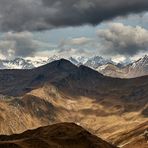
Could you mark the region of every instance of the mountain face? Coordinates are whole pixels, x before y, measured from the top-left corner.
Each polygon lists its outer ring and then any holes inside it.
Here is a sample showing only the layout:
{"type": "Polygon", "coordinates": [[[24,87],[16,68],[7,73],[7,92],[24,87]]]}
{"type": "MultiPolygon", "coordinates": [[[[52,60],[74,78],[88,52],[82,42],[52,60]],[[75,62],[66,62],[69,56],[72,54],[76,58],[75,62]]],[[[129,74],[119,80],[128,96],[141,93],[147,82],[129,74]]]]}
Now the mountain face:
{"type": "Polygon", "coordinates": [[[113,64],[108,64],[101,66],[98,68],[96,70],[103,74],[107,76],[115,77],[124,78],[131,78],[138,77],[146,75],[148,75],[148,57],[147,55],[142,58],[126,66],[122,67],[117,66],[113,64]]]}
{"type": "Polygon", "coordinates": [[[96,57],[93,57],[89,59],[88,60],[85,64],[84,62],[84,65],[94,69],[96,69],[101,66],[109,63],[113,63],[111,60],[105,59],[104,58],[99,56],[94,56],[96,57]]]}
{"type": "MultiPolygon", "coordinates": [[[[78,56],[80,57],[69,57],[68,60],[74,64],[78,66],[83,65],[87,66],[103,74],[104,75],[112,77],[127,78],[131,78],[143,76],[148,74],[148,57],[147,55],[137,61],[134,62],[127,65],[121,63],[115,64],[112,60],[108,59],[104,59],[103,57],[97,56],[96,56],[89,58],[78,56]]],[[[25,59],[19,58],[12,60],[0,60],[0,69],[30,69],[38,67],[54,61],[59,60],[62,58],[58,56],[54,56],[47,59],[25,59]]]]}
{"type": "Polygon", "coordinates": [[[146,122],[145,122],[135,127],[131,130],[122,134],[118,137],[113,137],[119,140],[116,140],[116,143],[118,145],[117,143],[123,143],[120,145],[124,148],[132,148],[130,147],[139,148],[144,147],[144,148],[148,147],[148,145],[145,139],[144,134],[146,130],[147,128],[148,130],[148,121],[146,122]]]}
{"type": "Polygon", "coordinates": [[[89,147],[96,148],[114,148],[116,147],[95,136],[91,134],[87,131],[85,130],[81,127],[73,123],[58,123],[60,124],[56,124],[44,127],[41,127],[37,129],[28,131],[25,132],[20,134],[8,136],[0,136],[0,147],[15,148],[56,148],[60,147],[65,148],[91,148],[89,147]]]}
{"type": "Polygon", "coordinates": [[[28,61],[21,58],[17,58],[13,60],[0,60],[0,69],[29,69],[34,68],[34,65],[28,61]]]}
{"type": "Polygon", "coordinates": [[[124,68],[127,72],[129,76],[130,77],[134,77],[146,75],[148,74],[148,56],[147,55],[137,61],[134,62],[128,65],[124,68]]]}
{"type": "Polygon", "coordinates": [[[148,121],[148,80],[148,76],[132,79],[123,79],[107,77],[90,68],[83,65],[77,66],[66,60],[62,59],[60,60],[54,61],[46,65],[37,68],[25,70],[0,70],[0,134],[10,134],[21,133],[26,130],[61,122],[74,122],[88,130],[92,133],[106,140],[106,141],[114,143],[118,146],[122,145],[125,139],[119,140],[120,137],[129,131],[148,121]]]}
{"type": "MultiPolygon", "coordinates": [[[[53,56],[47,59],[29,59],[17,58],[13,60],[0,60],[0,69],[29,69],[41,66],[54,61],[62,59],[62,57],[58,56],[53,56]]],[[[92,68],[95,69],[100,66],[108,63],[114,63],[110,60],[105,59],[102,57],[97,56],[89,58],[79,56],[77,57],[70,57],[66,59],[70,61],[74,64],[77,65],[84,65],[92,68]]]]}

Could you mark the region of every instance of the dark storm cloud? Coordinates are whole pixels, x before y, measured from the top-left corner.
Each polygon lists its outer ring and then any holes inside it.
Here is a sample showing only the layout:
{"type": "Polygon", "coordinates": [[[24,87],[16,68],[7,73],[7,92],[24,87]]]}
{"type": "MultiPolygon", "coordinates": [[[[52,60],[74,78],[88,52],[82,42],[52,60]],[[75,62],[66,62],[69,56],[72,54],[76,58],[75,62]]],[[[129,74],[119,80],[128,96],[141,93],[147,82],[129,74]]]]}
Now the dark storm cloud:
{"type": "Polygon", "coordinates": [[[148,1],[146,0],[0,0],[0,30],[3,31],[13,30],[13,31],[36,30],[43,30],[55,28],[57,27],[74,26],[82,25],[87,24],[95,25],[103,21],[111,19],[117,16],[123,16],[132,13],[136,13],[143,12],[148,10],[148,1]]]}

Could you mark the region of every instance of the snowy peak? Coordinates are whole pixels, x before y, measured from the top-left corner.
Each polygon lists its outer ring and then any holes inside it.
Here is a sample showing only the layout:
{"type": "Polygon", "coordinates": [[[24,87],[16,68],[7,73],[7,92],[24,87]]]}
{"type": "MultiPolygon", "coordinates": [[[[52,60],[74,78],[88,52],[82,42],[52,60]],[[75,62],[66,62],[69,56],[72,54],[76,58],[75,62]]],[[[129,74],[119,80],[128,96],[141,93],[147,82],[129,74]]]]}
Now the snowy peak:
{"type": "Polygon", "coordinates": [[[0,60],[0,69],[29,69],[34,68],[34,65],[27,60],[26,60],[22,58],[17,58],[13,60],[0,60]]]}
{"type": "Polygon", "coordinates": [[[146,64],[147,66],[148,62],[148,55],[143,56],[145,57],[139,59],[139,60],[134,63],[138,64],[146,64]]]}
{"type": "Polygon", "coordinates": [[[148,57],[146,54],[145,56],[136,61],[132,63],[125,67],[129,67],[131,69],[138,69],[136,70],[140,69],[143,70],[143,69],[148,71],[148,57]]]}
{"type": "MultiPolygon", "coordinates": [[[[21,58],[17,58],[13,60],[0,60],[0,69],[30,69],[32,68],[41,66],[54,61],[57,60],[59,60],[63,58],[64,57],[57,56],[55,55],[46,59],[38,58],[32,58],[28,59],[30,58],[25,59],[21,58]]],[[[79,66],[80,65],[84,65],[94,69],[98,68],[98,67],[108,63],[114,63],[111,60],[105,59],[102,57],[98,56],[90,57],[91,58],[80,56],[74,56],[76,57],[71,57],[65,58],[74,64],[79,66]]]]}
{"type": "Polygon", "coordinates": [[[78,65],[80,64],[79,61],[78,62],[75,58],[71,57],[70,56],[69,61],[71,61],[73,64],[78,65]]]}
{"type": "MultiPolygon", "coordinates": [[[[100,56],[89,57],[77,56],[69,57],[65,59],[78,66],[83,65],[89,67],[105,75],[113,77],[128,78],[138,77],[140,76],[147,75],[148,73],[148,55],[145,55],[145,56],[136,61],[133,62],[127,65],[126,63],[125,67],[123,63],[120,63],[116,64],[110,59],[106,59],[100,56]]],[[[44,65],[48,63],[50,63],[57,60],[63,59],[63,57],[58,56],[54,55],[54,56],[47,58],[37,58],[39,57],[31,58],[27,58],[25,59],[21,58],[17,58],[13,60],[0,60],[0,69],[30,69],[44,65]]]]}
{"type": "Polygon", "coordinates": [[[109,64],[101,66],[98,69],[97,67],[97,71],[98,71],[103,74],[109,76],[113,77],[128,78],[140,77],[141,76],[148,75],[148,57],[146,54],[145,56],[136,61],[135,60],[132,64],[131,62],[130,64],[123,67],[121,66],[111,64],[113,65],[111,65],[109,64]]]}
{"type": "Polygon", "coordinates": [[[91,58],[85,63],[85,65],[94,69],[96,69],[100,66],[105,65],[109,63],[113,63],[114,62],[109,59],[106,59],[100,56],[96,56],[91,58]]]}
{"type": "Polygon", "coordinates": [[[81,56],[77,56],[73,58],[75,59],[80,63],[78,64],[83,64],[83,65],[90,59],[87,57],[81,56]]]}
{"type": "Polygon", "coordinates": [[[134,62],[125,67],[126,70],[127,68],[128,74],[129,72],[132,77],[133,77],[134,74],[135,77],[140,76],[147,75],[148,73],[148,57],[146,54],[145,56],[134,62]]]}

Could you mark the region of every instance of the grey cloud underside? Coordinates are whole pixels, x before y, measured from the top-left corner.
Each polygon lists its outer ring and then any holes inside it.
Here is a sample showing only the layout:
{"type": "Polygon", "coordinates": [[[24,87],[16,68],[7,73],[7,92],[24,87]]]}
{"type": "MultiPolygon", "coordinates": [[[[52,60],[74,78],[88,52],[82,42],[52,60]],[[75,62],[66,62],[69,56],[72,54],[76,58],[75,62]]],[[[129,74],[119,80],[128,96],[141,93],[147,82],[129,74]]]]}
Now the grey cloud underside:
{"type": "Polygon", "coordinates": [[[139,26],[135,27],[129,26],[124,25],[120,23],[111,23],[108,29],[106,29],[98,30],[97,33],[102,42],[104,49],[101,50],[102,53],[110,55],[120,54],[121,55],[132,56],[137,54],[141,52],[148,52],[148,30],[143,28],[139,26]]]}
{"type": "Polygon", "coordinates": [[[34,41],[32,34],[28,32],[14,33],[9,32],[9,33],[4,34],[0,41],[0,54],[6,57],[7,58],[19,57],[20,56],[22,57],[33,56],[38,48],[39,44],[35,39],[34,41]]]}
{"type": "Polygon", "coordinates": [[[148,1],[146,0],[90,0],[12,0],[1,0],[0,3],[0,30],[3,31],[7,31],[11,30],[15,31],[34,30],[43,30],[55,28],[59,27],[72,26],[77,26],[87,24],[95,25],[103,21],[111,19],[117,16],[123,16],[132,13],[136,13],[143,12],[148,10],[148,1]]]}

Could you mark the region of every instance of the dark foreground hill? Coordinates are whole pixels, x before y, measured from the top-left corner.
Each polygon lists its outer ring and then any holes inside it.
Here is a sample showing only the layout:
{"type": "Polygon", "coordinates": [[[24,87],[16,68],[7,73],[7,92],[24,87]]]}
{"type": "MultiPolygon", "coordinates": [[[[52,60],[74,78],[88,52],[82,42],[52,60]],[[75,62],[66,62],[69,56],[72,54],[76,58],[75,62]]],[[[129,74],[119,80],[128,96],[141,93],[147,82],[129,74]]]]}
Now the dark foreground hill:
{"type": "Polygon", "coordinates": [[[49,126],[45,127],[41,127],[37,129],[33,130],[27,131],[21,134],[8,136],[0,136],[0,147],[7,148],[114,148],[116,147],[95,136],[91,134],[85,130],[81,127],[75,124],[71,123],[58,123],[60,124],[56,124],[49,126]]]}

